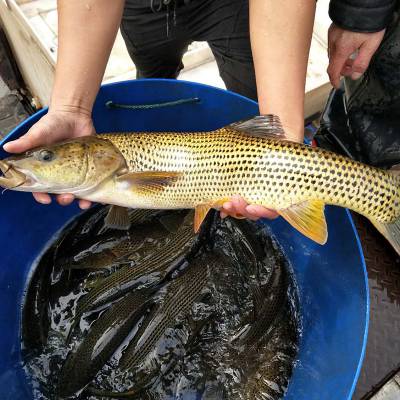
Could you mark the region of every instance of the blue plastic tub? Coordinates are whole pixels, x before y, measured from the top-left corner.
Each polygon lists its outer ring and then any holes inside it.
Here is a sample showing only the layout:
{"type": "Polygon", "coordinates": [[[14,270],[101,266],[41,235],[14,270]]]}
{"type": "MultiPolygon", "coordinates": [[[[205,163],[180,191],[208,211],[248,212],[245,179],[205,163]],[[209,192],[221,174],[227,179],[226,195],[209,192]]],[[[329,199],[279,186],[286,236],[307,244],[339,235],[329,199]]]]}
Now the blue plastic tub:
{"type": "MultiPolygon", "coordinates": [[[[346,400],[351,398],[359,373],[364,354],[367,336],[369,301],[365,267],[359,241],[349,214],[345,210],[337,208],[327,208],[329,240],[325,246],[320,246],[307,239],[281,220],[266,223],[270,226],[292,263],[299,289],[303,330],[298,359],[285,400],[346,400]]],[[[0,280],[0,388],[2,399],[31,399],[32,395],[21,366],[20,345],[21,304],[29,277],[35,267],[35,262],[58,231],[79,211],[76,206],[62,207],[57,205],[43,206],[34,202],[30,194],[8,191],[0,198],[2,211],[0,230],[1,255],[0,280]]],[[[102,86],[94,108],[94,119],[97,132],[174,130],[179,131],[212,130],[234,121],[255,115],[258,111],[256,103],[235,94],[208,86],[180,81],[156,80],[138,80],[102,86]],[[133,104],[157,103],[199,97],[199,103],[177,105],[173,107],[145,110],[108,109],[105,104],[109,99],[116,103],[133,104]]],[[[41,111],[23,123],[6,137],[5,141],[16,138],[25,133],[46,111],[41,111]]],[[[0,150],[0,159],[7,155],[0,150]]]]}

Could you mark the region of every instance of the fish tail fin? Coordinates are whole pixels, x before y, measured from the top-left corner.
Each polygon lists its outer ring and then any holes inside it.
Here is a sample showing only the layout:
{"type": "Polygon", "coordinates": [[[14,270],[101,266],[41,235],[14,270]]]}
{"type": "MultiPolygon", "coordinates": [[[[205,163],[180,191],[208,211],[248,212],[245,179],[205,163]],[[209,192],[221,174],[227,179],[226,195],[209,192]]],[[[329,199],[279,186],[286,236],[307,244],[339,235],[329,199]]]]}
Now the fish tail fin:
{"type": "Polygon", "coordinates": [[[400,217],[392,223],[384,223],[374,220],[370,220],[375,227],[388,241],[400,256],[400,217]]]}

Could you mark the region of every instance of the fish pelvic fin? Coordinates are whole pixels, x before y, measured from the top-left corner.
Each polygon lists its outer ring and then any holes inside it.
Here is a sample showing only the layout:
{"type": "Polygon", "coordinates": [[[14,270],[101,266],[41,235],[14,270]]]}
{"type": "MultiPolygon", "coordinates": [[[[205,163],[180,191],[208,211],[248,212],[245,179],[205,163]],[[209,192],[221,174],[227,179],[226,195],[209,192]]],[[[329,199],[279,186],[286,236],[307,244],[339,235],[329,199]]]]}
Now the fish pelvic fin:
{"type": "Polygon", "coordinates": [[[384,223],[374,220],[370,220],[377,230],[383,235],[396,251],[399,256],[400,254],[400,217],[392,223],[384,223]]]}
{"type": "Polygon", "coordinates": [[[157,192],[163,190],[174,183],[182,176],[182,172],[166,171],[145,171],[141,172],[132,172],[118,176],[117,178],[117,182],[124,183],[133,188],[132,190],[140,192],[157,192]]]}
{"type": "Polygon", "coordinates": [[[324,213],[324,202],[317,200],[311,200],[293,205],[287,209],[277,210],[278,213],[290,224],[305,236],[322,245],[327,242],[328,234],[326,221],[324,213]]]}
{"type": "Polygon", "coordinates": [[[127,230],[130,228],[131,224],[129,214],[127,208],[113,205],[110,208],[107,215],[104,220],[105,227],[110,229],[127,230]]]}

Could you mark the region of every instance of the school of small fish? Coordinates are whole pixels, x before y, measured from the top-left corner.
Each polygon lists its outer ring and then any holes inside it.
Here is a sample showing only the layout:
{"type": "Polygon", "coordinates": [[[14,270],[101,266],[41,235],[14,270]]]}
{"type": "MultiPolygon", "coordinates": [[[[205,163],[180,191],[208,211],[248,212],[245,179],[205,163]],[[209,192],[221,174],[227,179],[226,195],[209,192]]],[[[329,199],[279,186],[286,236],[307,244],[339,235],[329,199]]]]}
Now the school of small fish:
{"type": "Polygon", "coordinates": [[[25,369],[31,378],[35,399],[131,399],[278,400],[284,395],[296,357],[300,329],[296,290],[286,258],[264,227],[248,220],[221,219],[211,213],[198,234],[193,231],[193,211],[165,211],[131,210],[128,215],[132,227],[125,231],[109,228],[106,220],[109,206],[97,206],[75,219],[44,254],[31,280],[25,302],[22,334],[25,369]]]}

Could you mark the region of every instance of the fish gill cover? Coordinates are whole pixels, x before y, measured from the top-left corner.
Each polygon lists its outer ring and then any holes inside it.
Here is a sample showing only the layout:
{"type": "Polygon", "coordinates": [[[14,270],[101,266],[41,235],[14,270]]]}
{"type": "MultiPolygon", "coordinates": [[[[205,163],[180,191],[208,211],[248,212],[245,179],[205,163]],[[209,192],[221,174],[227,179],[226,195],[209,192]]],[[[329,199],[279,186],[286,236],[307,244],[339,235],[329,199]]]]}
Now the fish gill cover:
{"type": "Polygon", "coordinates": [[[280,248],[264,227],[252,222],[218,218],[212,212],[199,234],[193,234],[193,214],[186,211],[161,212],[140,210],[130,210],[131,229],[124,231],[104,228],[104,220],[108,207],[97,206],[85,213],[69,224],[58,239],[44,254],[30,282],[23,313],[22,341],[24,366],[31,382],[34,399],[92,399],[123,398],[136,399],[273,400],[283,398],[296,358],[300,330],[297,293],[290,266],[280,248]]]}

